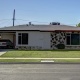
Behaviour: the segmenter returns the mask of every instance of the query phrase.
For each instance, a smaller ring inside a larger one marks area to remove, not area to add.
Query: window
[[[79,34],[71,34],[71,45],[79,45]]]
[[[21,36],[18,36],[18,44],[21,44]]]
[[[69,45],[80,45],[80,34],[67,34],[66,39],[66,44]]]
[[[28,33],[18,33],[18,44],[25,44],[23,45],[28,44]]]
[[[28,44],[28,34],[26,33],[22,33],[22,44]]]
[[[67,40],[66,38],[67,42],[67,45],[70,45],[70,36],[67,36]]]

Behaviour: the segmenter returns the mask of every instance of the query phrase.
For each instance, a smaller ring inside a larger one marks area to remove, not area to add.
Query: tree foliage
[[[75,26],[80,27],[80,23],[79,23]]]

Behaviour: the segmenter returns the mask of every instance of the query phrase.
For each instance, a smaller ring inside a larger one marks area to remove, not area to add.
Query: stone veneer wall
[[[63,43],[61,44],[66,44],[66,39],[65,32],[51,32],[51,49],[57,49],[56,46],[58,44]]]
[[[66,46],[65,49],[73,49],[71,50],[78,49],[79,51],[80,47],[80,46]]]
[[[42,47],[36,46],[17,46],[16,49],[23,50],[42,50]]]

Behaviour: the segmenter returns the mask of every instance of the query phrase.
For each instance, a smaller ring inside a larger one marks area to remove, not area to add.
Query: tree
[[[75,26],[80,27],[80,23],[79,23]]]

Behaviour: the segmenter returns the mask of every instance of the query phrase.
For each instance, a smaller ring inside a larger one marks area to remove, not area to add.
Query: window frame
[[[66,45],[69,46],[80,46],[80,33],[66,33]],[[79,36],[79,45],[72,45],[71,42],[71,34],[78,34]],[[67,44],[67,36],[70,36],[70,45]],[[68,34],[70,35],[67,35]]]
[[[29,41],[29,34],[27,33],[18,33],[18,45],[28,45]],[[23,44],[22,40],[23,42],[22,38],[22,34],[27,34],[27,43],[25,44]],[[19,43],[19,37],[21,37],[21,43]]]

